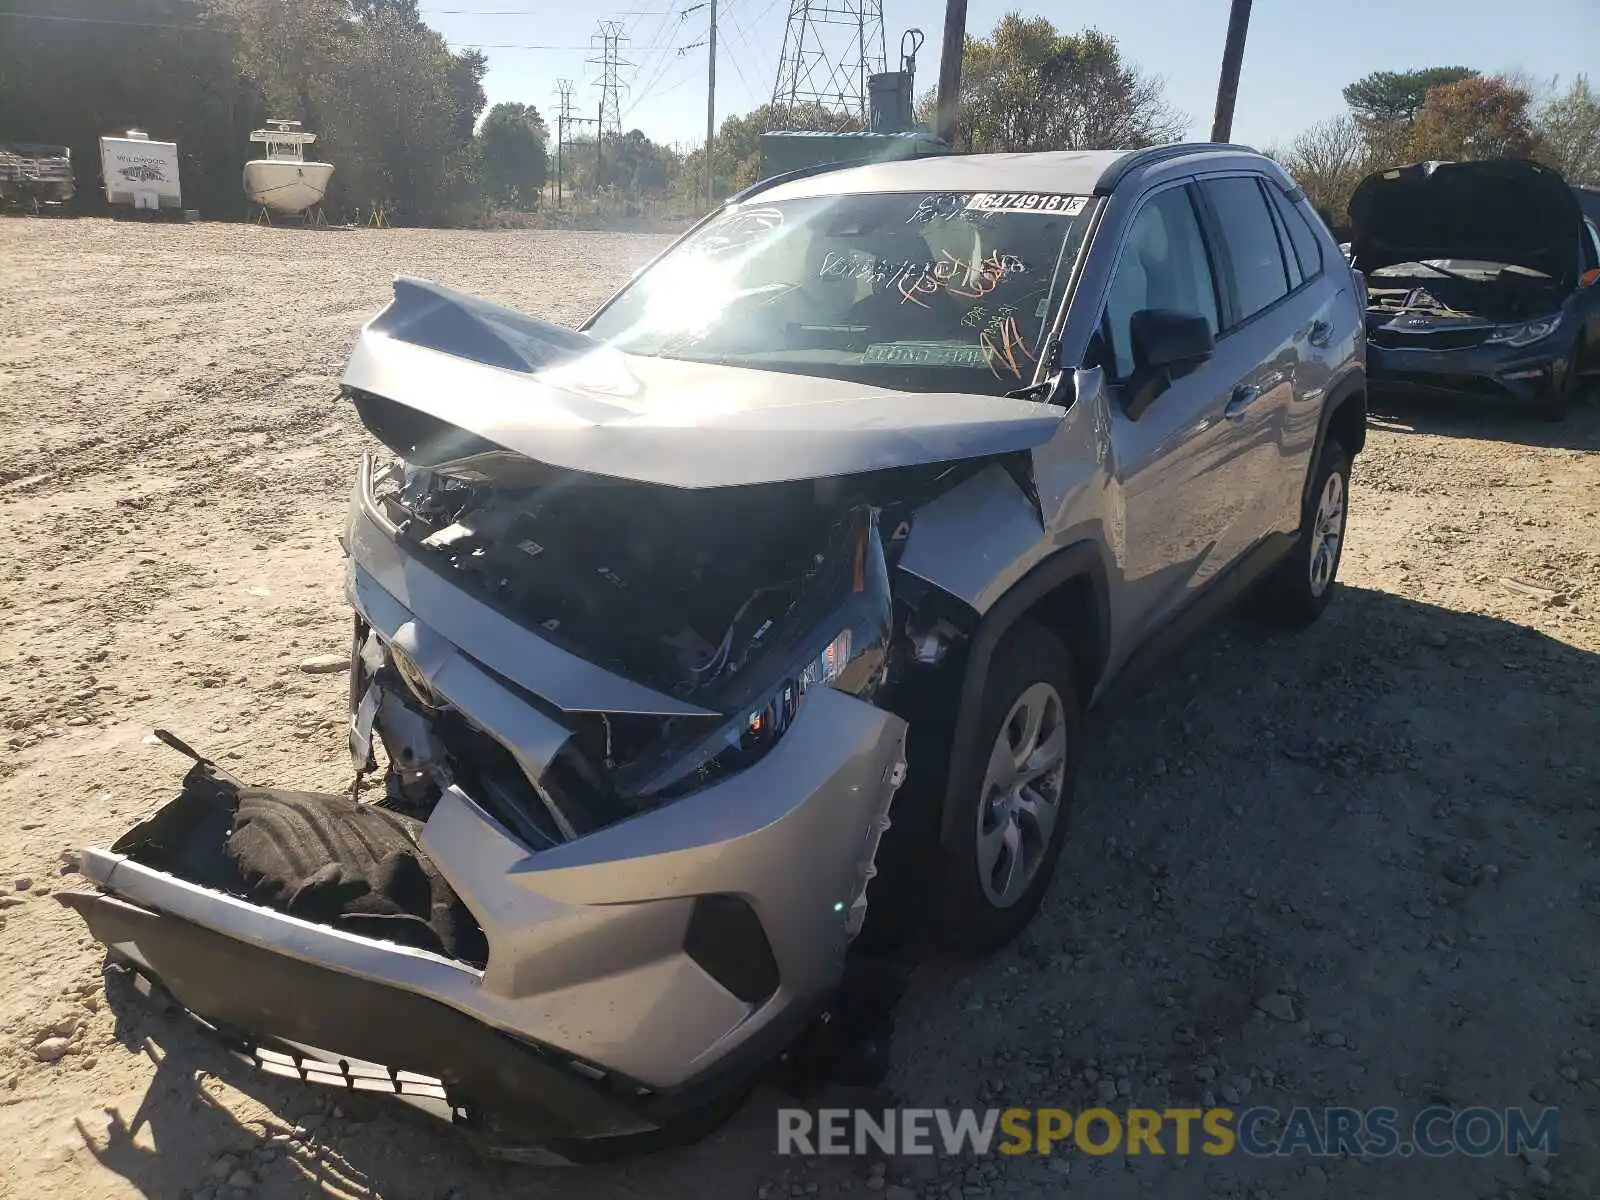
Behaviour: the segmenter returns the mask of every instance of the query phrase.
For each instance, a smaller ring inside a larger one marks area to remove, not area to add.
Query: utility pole
[[[705,187],[707,211],[714,207],[714,160],[717,33],[717,10],[718,0],[709,0],[710,18],[708,41],[708,94],[707,98]]]
[[[1251,0],[1232,0],[1220,75],[1211,138],[1212,142],[1223,143],[1230,141],[1234,112],[1251,7]]]
[[[967,5],[966,0],[946,0],[946,12],[937,96],[935,135],[953,145],[956,132],[965,40]],[[1249,0],[1242,0],[1247,6]]]

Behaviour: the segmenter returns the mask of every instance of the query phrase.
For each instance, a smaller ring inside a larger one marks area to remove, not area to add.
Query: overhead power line
[[[163,29],[181,31],[225,32],[220,27],[201,24],[182,24],[127,20],[114,18],[83,17],[55,14],[22,13],[10,11],[0,11],[0,16],[17,19],[79,24],[107,25],[112,26]]]
[[[451,8],[420,8],[421,13],[431,15],[460,15],[501,17],[506,16],[529,17],[548,15],[548,9],[539,10],[531,9],[473,9]],[[670,14],[671,9],[648,9],[646,10],[629,10],[617,15],[626,17]]]
[[[203,32],[222,34],[229,32],[220,26],[203,24],[185,24],[129,20],[115,18],[83,17],[58,14],[43,14],[0,11],[0,18],[51,22],[165,30],[183,32]],[[565,52],[588,51],[591,45],[571,45],[532,43],[454,43],[461,49]],[[671,48],[647,50],[643,54],[666,54]],[[475,15],[531,15],[527,13],[481,13]]]

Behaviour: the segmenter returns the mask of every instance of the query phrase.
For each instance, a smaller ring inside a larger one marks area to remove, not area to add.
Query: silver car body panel
[[[290,917],[175,878],[105,850],[84,850],[80,870],[115,896],[284,955],[430,997],[493,1026],[548,1045],[661,1089],[679,1084],[792,1008],[819,999],[837,982],[849,938],[850,910],[865,889],[889,802],[903,772],[905,725],[898,718],[837,691],[822,687],[810,695],[788,732],[766,757],[737,776],[553,850],[532,854],[458,788],[447,788],[424,826],[420,844],[482,926],[490,948],[483,973],[449,959]],[[741,895],[755,910],[769,939],[782,979],[776,994],[754,1007],[730,994],[684,952],[684,934],[696,895]]]
[[[404,405],[541,463],[610,477],[687,488],[712,488],[828,477],[1025,450],[1050,438],[1062,416],[1060,408],[1027,400],[960,393],[912,394],[820,377],[623,354],[596,342],[582,354],[561,342],[558,359],[544,357],[551,341],[539,340],[521,368],[505,365],[525,361],[492,335],[522,316],[504,309],[491,323],[487,305],[436,286],[401,280],[390,308],[368,325],[358,340],[343,380],[345,386]]]
[[[1086,540],[1098,546],[1106,571],[1109,626],[1101,691],[1144,640],[1264,539],[1299,528],[1302,488],[1310,471],[1327,397],[1360,373],[1364,328],[1360,299],[1327,231],[1322,273],[1264,312],[1219,335],[1212,358],[1173,385],[1138,421],[1130,420],[1100,368],[1079,369],[1101,320],[1105,296],[1134,217],[1147,200],[1166,189],[1239,173],[1265,178],[1289,193],[1294,181],[1259,157],[1221,148],[1149,167],[1108,197],[1085,255],[1075,298],[1060,329],[1060,351],[1054,362],[1041,364],[1042,379],[1055,369],[1065,417],[1051,438],[1030,451],[1039,510],[998,466],[986,470],[918,512],[901,566],[983,612],[1051,554]],[[1256,387],[1262,396],[1237,420],[1223,411],[1238,386]]]
[[[982,613],[1031,566],[1043,548],[1043,531],[1039,511],[1003,467],[990,465],[918,510],[899,566],[901,570],[928,581]]]

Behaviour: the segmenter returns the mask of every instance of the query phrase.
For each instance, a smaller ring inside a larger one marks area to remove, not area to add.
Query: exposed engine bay
[[[1414,315],[1448,318],[1475,318],[1496,322],[1523,320],[1545,314],[1560,306],[1562,295],[1555,281],[1540,273],[1518,267],[1489,263],[1455,263],[1444,259],[1439,263],[1411,263],[1380,269],[1368,277],[1369,315],[1387,317]]]
[[[562,480],[547,486],[510,487],[476,484],[400,465],[375,481],[374,499],[427,560],[457,572],[460,585],[606,666],[654,687],[683,696],[712,694],[749,664],[773,626],[790,612],[829,556],[839,551],[852,523],[849,503],[827,503],[810,482],[742,488],[714,499],[677,489],[592,479]]]
[[[706,716],[667,716],[611,711],[551,713],[573,735],[536,780],[507,748],[448,705],[433,705],[388,647],[358,619],[352,686],[357,770],[377,768],[373,748],[386,750],[385,804],[425,818],[444,783],[457,782],[535,849],[567,841],[741,769],[760,758],[792,722],[808,688],[824,682],[856,694],[869,694],[885,676],[893,648],[889,573],[909,533],[914,509],[984,464],[934,464],[862,475],[709,490],[681,489],[564,471],[528,475],[526,459],[503,482],[414,467],[399,457],[375,455],[369,462],[366,500],[408,552],[473,596],[544,639],[619,675],[699,706]]]

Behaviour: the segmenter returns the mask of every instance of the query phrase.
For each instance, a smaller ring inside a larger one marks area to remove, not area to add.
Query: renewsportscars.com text
[[[1559,1110],[1429,1107],[1407,1121],[1394,1108],[1299,1107],[1284,1111],[1258,1105],[1249,1109],[1090,1109],[1079,1112],[1053,1108],[868,1110],[864,1109],[778,1110],[778,1153],[788,1155],[843,1155],[877,1153],[900,1155],[1045,1155],[1071,1150],[1090,1155],[1194,1155],[1410,1157],[1517,1155],[1527,1150],[1556,1154],[1559,1147]]]

